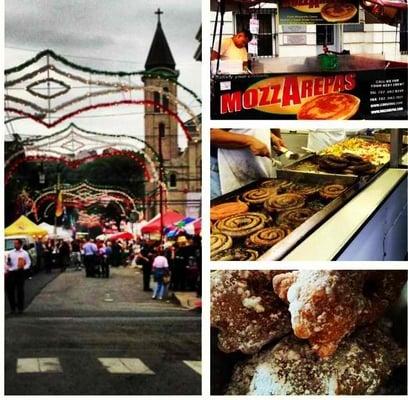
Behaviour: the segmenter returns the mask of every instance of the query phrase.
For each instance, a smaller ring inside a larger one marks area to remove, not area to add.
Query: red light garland
[[[92,105],[76,110],[61,117],[57,119],[52,123],[48,123],[35,115],[10,107],[5,107],[5,112],[12,112],[22,116],[25,116],[32,119],[48,128],[54,127],[64,121],[75,116],[87,111],[97,109],[111,107],[119,105],[150,105],[154,107],[158,107],[178,122],[183,130],[188,140],[191,140],[192,138],[190,133],[185,125],[178,115],[178,114],[172,111],[165,107],[160,103],[148,100],[122,100],[120,101],[101,103],[96,105]]]

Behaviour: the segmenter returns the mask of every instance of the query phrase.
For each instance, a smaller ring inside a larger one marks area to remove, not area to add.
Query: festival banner
[[[61,189],[59,189],[57,197],[56,205],[55,210],[55,216],[58,217],[62,216],[63,212],[63,193]]]
[[[337,1],[301,0],[281,0],[279,3],[279,24],[284,25],[322,24],[355,23],[359,23],[359,0]]]
[[[214,80],[211,107],[212,119],[304,119],[327,120],[364,119],[407,119],[407,77],[406,70],[401,67],[387,70],[378,70],[339,72],[325,72],[305,74],[267,74],[247,76],[217,76]]]

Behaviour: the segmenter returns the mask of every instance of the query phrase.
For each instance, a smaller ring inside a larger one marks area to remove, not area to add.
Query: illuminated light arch
[[[178,82],[175,77],[165,71],[114,72],[97,70],[75,64],[49,50],[44,50],[30,60],[13,68],[5,70],[5,111],[34,119],[47,127],[52,127],[63,121],[80,113],[92,109],[124,104],[149,104],[148,100],[133,97],[142,94],[157,91],[161,94],[165,94],[172,104],[177,104],[190,116],[197,134],[200,128],[200,123],[194,112],[183,102],[169,91],[165,93],[164,88],[151,85],[135,84],[132,80],[132,76],[143,80],[147,78],[157,78],[171,82],[189,93],[197,104],[201,106],[201,102],[196,94]],[[169,109],[162,104],[151,102],[162,110],[182,123],[181,119],[176,112]],[[9,92],[24,89],[22,94],[13,95]],[[182,124],[185,135],[189,138],[189,134]],[[25,88],[19,88],[17,84],[25,84]],[[54,115],[63,110],[64,115]],[[37,65],[45,60],[45,65]],[[103,81],[98,77],[104,76]],[[95,98],[95,104],[91,103]],[[74,86],[79,84],[84,86]]]
[[[106,187],[100,187],[96,185],[92,185],[86,181],[80,184],[61,188],[63,202],[64,206],[71,206],[79,209],[83,209],[95,204],[100,204],[106,207],[111,202],[118,204],[121,207],[122,215],[126,215],[126,211],[132,211],[136,209],[136,205],[143,202],[139,199],[135,199],[125,192],[117,189]],[[55,204],[57,195],[55,187],[49,187],[42,192],[33,202],[31,209],[26,215],[35,214],[37,221],[38,219],[37,213],[44,203],[50,202],[45,211],[54,204]]]
[[[125,216],[126,215],[126,211],[122,204],[119,202],[115,200],[113,200],[112,203],[118,206],[121,212],[121,216]],[[47,218],[52,207],[53,205],[54,207],[54,201],[51,201],[46,207],[44,211],[44,217]],[[36,215],[36,219],[38,222],[38,218]],[[78,208],[80,207],[75,207]],[[74,204],[73,206],[75,206]]]
[[[50,135],[31,138],[22,142],[23,149],[18,152],[12,154],[5,162],[5,183],[7,184],[21,163],[25,162],[60,161],[72,168],[77,168],[81,164],[95,159],[122,155],[132,159],[143,169],[146,179],[151,182],[158,181],[159,177],[158,166],[160,161],[159,156],[153,147],[143,140],[137,137],[121,134],[110,134],[91,131],[83,129],[71,122],[67,127]],[[137,153],[143,153],[142,157]],[[92,155],[88,154],[92,151]]]

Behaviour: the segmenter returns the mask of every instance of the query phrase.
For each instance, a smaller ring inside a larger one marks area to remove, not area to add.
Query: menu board
[[[355,23],[359,23],[359,1],[357,0],[339,1],[299,0],[279,0],[279,24],[284,25],[322,24]]]
[[[406,70],[402,68],[395,68],[386,70],[378,70],[330,72],[325,72],[305,74],[264,74],[248,76],[241,75],[235,76],[218,76],[214,78],[211,106],[212,119],[304,119],[327,120],[364,119],[407,119],[407,105],[408,81]]]

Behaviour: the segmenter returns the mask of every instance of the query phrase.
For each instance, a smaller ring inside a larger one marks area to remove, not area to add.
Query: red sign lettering
[[[232,93],[228,93],[221,95],[220,101],[221,103],[221,114],[236,112],[237,112],[241,111],[242,107],[241,102],[241,93],[239,92],[234,92]]]
[[[280,77],[272,77],[256,83],[255,87],[252,86],[242,93],[238,91],[226,93],[220,95],[220,108],[221,114],[239,112],[243,109],[250,109],[277,104],[282,108],[294,105],[295,106],[301,104],[304,99],[334,92],[340,92],[353,90],[356,86],[356,74],[351,73],[347,74],[340,74],[329,76],[312,76],[292,75]]]

